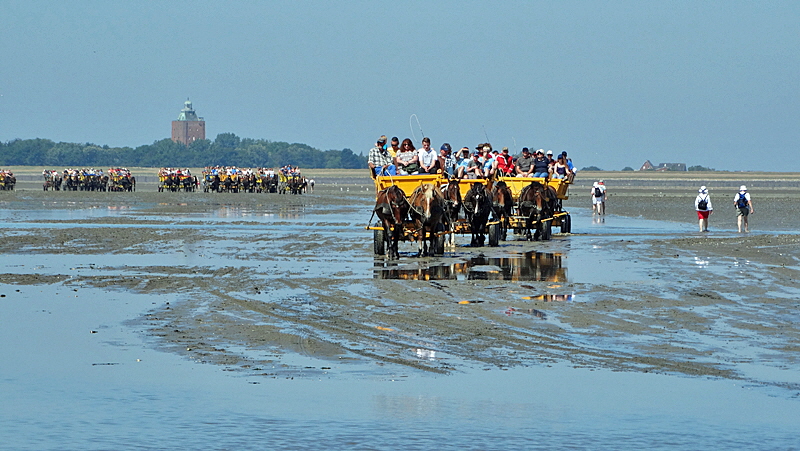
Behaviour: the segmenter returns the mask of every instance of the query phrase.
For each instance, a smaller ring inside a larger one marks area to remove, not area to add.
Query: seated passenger
[[[496,165],[498,173],[505,176],[512,176],[514,171],[514,162],[512,158],[509,154],[509,150],[508,147],[503,147],[502,152],[496,157],[497,165]]]
[[[398,175],[410,175],[419,173],[419,158],[411,139],[407,138],[403,140],[400,149],[394,160]]]
[[[440,172],[444,174],[446,178],[450,179],[455,176],[457,162],[455,158],[451,154],[451,147],[449,143],[444,143],[440,149],[439,162]]]
[[[566,159],[564,155],[559,155],[553,167],[553,177],[557,179],[564,179],[570,174],[569,168],[567,165]]]
[[[465,147],[462,147],[456,160],[457,161],[456,168],[456,177],[460,179],[465,178],[466,174],[466,170],[471,160],[469,148]]]
[[[419,172],[421,174],[436,174],[439,169],[439,160],[437,154],[431,147],[430,139],[426,137],[422,140],[423,147],[418,150]]]
[[[528,148],[524,147],[522,150],[522,156],[517,159],[515,167],[516,177],[531,177],[534,169],[533,164],[535,158],[530,152]]]
[[[476,151],[472,155],[472,160],[469,162],[465,171],[466,178],[474,179],[483,178],[483,162],[480,161],[480,153]]]
[[[536,157],[533,162],[533,177],[542,178],[547,178],[549,175],[549,162],[545,156],[543,150],[539,149],[536,154]]]
[[[392,176],[396,175],[396,168],[390,153],[384,148],[385,140],[385,136],[381,136],[376,142],[376,146],[370,149],[368,156],[368,165],[371,170],[373,177],[387,174]],[[285,176],[287,176],[287,172],[286,167],[281,167],[280,172]]]

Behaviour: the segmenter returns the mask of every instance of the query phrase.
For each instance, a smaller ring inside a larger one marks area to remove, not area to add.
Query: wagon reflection
[[[431,280],[486,280],[567,282],[567,268],[562,266],[562,253],[544,253],[532,251],[527,253],[501,257],[490,257],[480,256],[456,263],[431,266],[421,266],[403,265],[399,266],[395,263],[376,260],[374,271],[374,279]]]

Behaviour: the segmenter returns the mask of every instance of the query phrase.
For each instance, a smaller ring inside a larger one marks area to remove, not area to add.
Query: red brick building
[[[192,107],[192,103],[187,99],[179,115],[178,120],[172,122],[172,135],[171,139],[175,142],[180,142],[188,146],[192,141],[205,139],[205,122],[202,117],[198,117]]]

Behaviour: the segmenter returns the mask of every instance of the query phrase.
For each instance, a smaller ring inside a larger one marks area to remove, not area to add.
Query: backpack
[[[708,197],[704,197],[706,198],[701,198],[698,202],[697,206],[698,210],[707,210],[708,206]]]
[[[602,197],[603,194],[601,188],[597,187],[595,187],[594,190],[594,196],[597,197]]]
[[[739,197],[737,200],[737,207],[740,208],[747,208],[747,200],[744,193],[739,193]]]

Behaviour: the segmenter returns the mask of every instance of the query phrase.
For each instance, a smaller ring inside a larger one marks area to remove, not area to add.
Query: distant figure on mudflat
[[[713,209],[710,197],[706,186],[701,186],[698,191],[698,194],[695,200],[695,209],[697,213],[699,222],[699,232],[708,232],[708,218],[713,213]]]
[[[754,210],[750,195],[747,190],[746,186],[742,184],[738,193],[734,197],[734,205],[737,210],[737,217],[738,233],[749,232],[749,227],[748,218],[749,214],[753,214]]]
[[[590,191],[592,202],[592,209],[593,215],[603,215],[603,205],[605,193],[603,188],[598,182],[594,182],[592,187]]]

